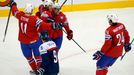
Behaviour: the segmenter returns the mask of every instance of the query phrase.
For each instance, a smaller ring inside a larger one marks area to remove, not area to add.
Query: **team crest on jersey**
[[[6,6],[9,4],[10,0],[0,0],[0,5],[1,7]]]
[[[48,53],[47,52],[47,50],[42,47],[44,46],[40,46],[39,51],[41,55],[44,54]]]

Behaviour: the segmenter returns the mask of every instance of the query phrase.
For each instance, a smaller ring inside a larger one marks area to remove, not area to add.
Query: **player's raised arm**
[[[54,29],[52,30],[59,29],[59,27],[63,24],[59,23],[54,23],[56,22],[51,23],[47,23],[42,21],[41,19],[37,18],[36,25],[37,30],[39,30],[39,32],[40,32],[44,30],[50,30]]]
[[[18,19],[24,14],[26,13],[23,12],[18,10],[17,5],[17,4],[14,0],[10,0],[9,6],[11,7],[13,16],[14,16]]]

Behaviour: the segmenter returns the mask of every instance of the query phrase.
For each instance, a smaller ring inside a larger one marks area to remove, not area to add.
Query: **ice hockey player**
[[[51,36],[48,38],[52,38],[52,39],[56,44],[58,48],[59,49],[60,49],[62,42],[63,37],[60,36],[63,36],[63,33],[61,29],[63,25],[66,29],[67,31],[68,29],[68,35],[69,33],[68,37],[71,41],[72,35],[72,29],[71,31],[68,25],[68,23],[66,17],[63,13],[59,11],[59,7],[61,7],[56,4],[55,6],[54,3],[50,0],[45,0],[42,6],[41,4],[39,7],[39,12],[36,13],[36,15],[37,15],[45,22],[49,22],[47,23],[52,22],[54,22],[64,24],[60,26],[59,25],[59,29],[53,31],[53,35],[49,35]],[[63,19],[58,19],[61,17],[63,17]],[[58,13],[57,11],[58,9]],[[48,33],[50,33],[49,31]],[[58,14],[59,13],[61,14]],[[57,19],[59,20],[56,20]]]
[[[36,14],[36,16],[37,16],[45,22],[50,23],[50,22],[53,23],[54,21],[51,13],[53,4],[54,3],[50,0],[46,0],[43,2],[44,3],[39,6],[39,10]],[[51,39],[52,38],[53,30],[49,31],[42,31],[42,35],[43,34],[47,33],[45,32],[49,33],[49,39]]]
[[[114,64],[117,59],[117,58],[121,56],[123,51],[123,47],[124,47],[126,52],[130,51],[131,50],[131,46],[129,42],[130,42],[130,38],[129,34],[124,25],[125,24],[123,24],[119,22],[118,23],[118,18],[116,14],[111,14],[107,15],[107,18],[110,25],[111,26],[107,28],[105,32],[105,42],[100,51],[97,51],[97,52],[93,54],[93,58],[94,56],[93,60],[97,60],[96,67],[97,65],[96,75],[107,75],[108,69],[108,68]]]
[[[21,11],[18,10],[16,2],[13,1],[15,0],[10,0],[9,6],[11,7],[13,16],[14,16],[18,19],[19,23],[19,36],[18,40],[20,41],[20,44],[23,54],[28,61],[29,64],[32,69],[32,70],[36,72],[36,75],[38,75],[37,72],[38,68],[39,68],[42,61],[40,53],[38,47],[39,49],[39,47],[42,43],[42,41],[39,36],[39,33],[44,30],[48,30],[48,31],[52,29],[53,28],[54,30],[57,26],[56,27],[57,23],[46,23],[44,22],[36,16],[33,16],[32,13],[34,8],[32,4],[28,4],[25,8],[25,12]]]
[[[38,9],[39,11],[35,14],[45,22],[53,22],[53,18],[51,13],[53,5],[53,2],[50,0],[46,0],[43,2],[44,3],[40,5]]]
[[[51,39],[50,41],[49,38],[48,39],[47,34],[43,35],[41,36],[43,36],[43,40],[44,42],[39,48],[40,53],[42,57],[42,61],[41,68],[44,69],[43,75],[58,75],[59,71],[59,63],[57,51],[58,50],[56,45],[55,42],[54,43]]]
[[[63,32],[62,28],[64,27],[67,33],[67,37],[69,41],[70,40],[73,38],[73,31],[70,29],[68,21],[66,15],[62,12],[59,10],[61,9],[59,4],[57,3],[55,3],[53,9],[53,14],[52,14],[55,22],[60,23],[62,23],[61,29],[59,26],[60,29],[58,29],[54,30],[53,36],[53,40],[56,44],[59,50],[61,48],[63,37]]]

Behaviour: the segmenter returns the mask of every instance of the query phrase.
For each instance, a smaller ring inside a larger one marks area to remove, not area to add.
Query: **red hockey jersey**
[[[130,37],[128,32],[125,27],[122,23],[117,23],[117,25],[108,27],[105,32],[105,42],[101,49],[102,52],[106,55],[112,57],[118,57],[122,55],[124,44],[128,44],[130,40]]]
[[[38,9],[39,10],[36,14],[36,16],[37,16],[45,22],[48,23],[53,23],[54,20],[52,18],[51,12],[47,10],[46,11],[44,5],[41,4]],[[53,29],[52,29],[48,31],[49,35],[49,38],[52,38],[53,33]]]
[[[61,23],[63,23],[63,27],[65,28],[66,32],[69,32],[70,28],[66,17],[65,14],[64,14],[61,12],[60,11],[59,15],[54,16],[55,23],[56,22]],[[63,36],[63,31],[61,30],[56,29],[55,31],[54,29],[53,38],[57,38],[58,37]]]
[[[19,23],[19,35],[18,39],[21,43],[28,44],[36,42],[39,38],[39,32],[41,32],[43,30],[50,30],[51,29],[51,25],[53,24],[49,23],[46,23],[42,21],[42,20],[35,16],[29,16],[27,15],[23,12],[18,10],[16,5],[13,5],[12,8],[12,14],[18,19]]]

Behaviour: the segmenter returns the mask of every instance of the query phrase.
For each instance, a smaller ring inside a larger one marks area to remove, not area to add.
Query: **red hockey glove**
[[[105,54],[100,51],[98,51],[94,53],[93,56],[93,60],[97,60],[101,59],[101,57]]]
[[[73,32],[74,31],[70,30],[67,32],[67,36],[68,40],[71,40],[73,37]]]
[[[126,52],[129,52],[131,49],[131,44],[129,43],[130,44],[125,44],[124,47]]]

